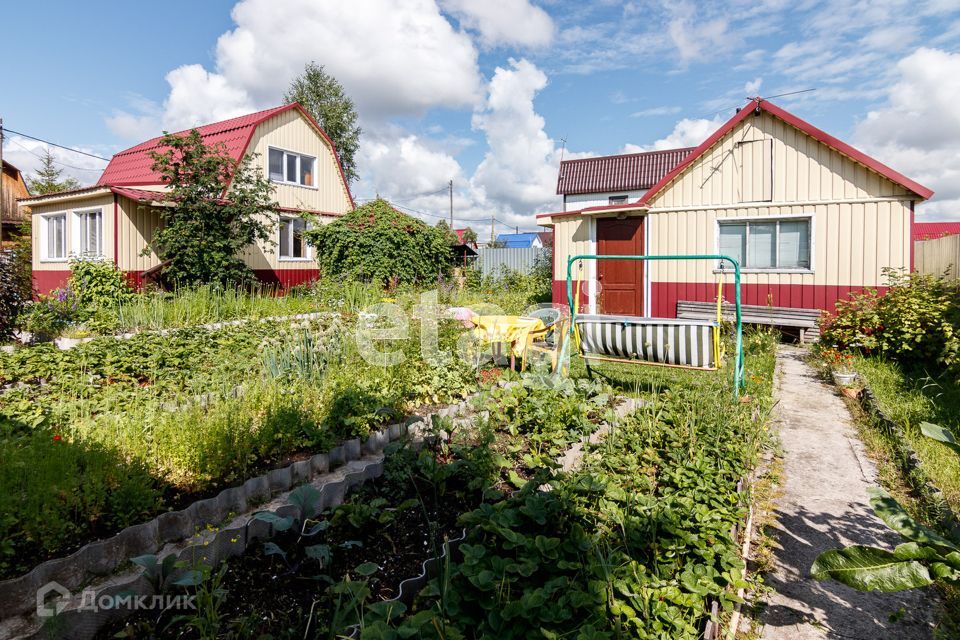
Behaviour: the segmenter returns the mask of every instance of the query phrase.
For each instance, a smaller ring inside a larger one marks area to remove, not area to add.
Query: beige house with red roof
[[[255,154],[255,161],[275,187],[274,195],[281,211],[273,226],[274,244],[260,243],[246,251],[243,257],[263,282],[288,287],[317,278],[318,267],[302,234],[310,221],[328,222],[354,208],[353,200],[332,142],[318,124],[300,105],[295,103],[197,127],[207,145],[220,144],[235,161]],[[159,136],[114,155],[96,185],[74,191],[20,199],[20,204],[31,208],[33,224],[33,271],[36,290],[42,294],[64,285],[69,277],[69,260],[74,257],[110,260],[127,274],[132,284],[139,286],[144,273],[159,266],[159,259],[149,248],[151,237],[161,223],[159,208],[164,205],[163,193],[166,188],[152,167],[151,151],[159,150]]]
[[[835,302],[850,292],[868,287],[883,289],[883,268],[912,269],[912,231],[915,205],[931,197],[932,191],[768,101],[756,97],[696,148],[564,161],[561,165],[557,191],[565,198],[563,211],[538,215],[538,223],[553,228],[555,236],[553,301],[567,304],[566,279],[568,257],[575,255],[688,255],[723,254],[735,258],[741,264],[743,302],[749,305],[832,310]],[[676,318],[679,301],[706,302],[716,300],[718,265],[707,261],[607,261],[585,261],[581,279],[581,303],[590,313]],[[726,284],[725,299],[733,300],[732,284]]]

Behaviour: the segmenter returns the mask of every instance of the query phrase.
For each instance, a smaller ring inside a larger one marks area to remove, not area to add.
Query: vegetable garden
[[[442,283],[437,298],[422,299],[414,288],[382,289],[349,281],[304,289],[284,298],[243,298],[211,289],[100,302],[73,324],[77,332],[141,331],[122,340],[106,334],[65,350],[44,343],[1,354],[0,579],[14,581],[45,560],[63,558],[80,548],[298,461],[445,405],[470,399],[468,417],[440,418],[386,447],[381,475],[358,484],[340,503],[328,504],[318,499],[317,481],[294,488],[283,506],[260,509],[251,517],[269,532],[239,555],[212,566],[159,553],[131,558],[124,570],[140,571],[155,592],[195,596],[196,610],[137,613],[99,629],[99,637],[272,638],[335,637],[641,637],[700,637],[716,604],[730,612],[746,579],[733,526],[744,518],[750,497],[737,491],[764,447],[773,365],[773,337],[760,333],[747,335],[747,402],[729,402],[729,370],[707,373],[603,367],[604,381],[587,380],[578,361],[570,377],[480,370],[456,355],[463,333],[458,323],[439,321],[437,352],[420,349],[431,305],[465,305],[491,300],[516,311],[528,305],[538,286],[518,278],[505,290],[481,281],[463,289]],[[408,323],[406,334],[379,347],[402,355],[403,364],[385,367],[369,363],[358,335],[380,321],[362,308],[384,302],[398,305]],[[432,573],[399,601],[401,582],[419,574],[423,562],[442,553],[448,540],[458,541]],[[243,320],[229,326],[176,328],[197,321]],[[312,314],[296,321],[257,321],[291,312]],[[642,399],[642,406],[626,411],[625,396]],[[119,317],[123,324],[98,323],[97,317]]]

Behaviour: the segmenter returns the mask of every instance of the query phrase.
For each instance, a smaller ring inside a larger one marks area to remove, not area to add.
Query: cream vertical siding
[[[268,176],[268,150],[270,147],[317,157],[315,182],[316,188],[282,184],[276,184],[275,198],[280,207],[338,214],[351,210],[350,198],[342,179],[337,161],[332,149],[314,127],[295,108],[279,114],[259,125],[252,138],[248,152],[258,154],[254,162],[263,169],[264,176]]]
[[[656,195],[650,204],[651,208],[701,207],[720,206],[756,202],[801,202],[890,197],[917,198],[906,190],[766,112],[758,117],[748,117],[699,158],[678,177]],[[764,145],[772,145],[770,152],[772,166],[764,160]],[[772,192],[768,185],[772,173]]]
[[[69,271],[68,260],[56,261],[41,260],[41,227],[43,214],[66,213],[66,221],[67,255],[75,254],[79,251],[79,247],[74,246],[74,236],[76,221],[73,213],[98,209],[102,210],[103,258],[114,261],[114,206],[113,193],[95,194],[85,198],[73,198],[59,202],[55,201],[30,205],[32,216],[32,270],[37,271]]]
[[[779,285],[880,286],[884,284],[882,273],[884,267],[910,269],[910,201],[882,201],[876,202],[767,206],[650,213],[647,218],[648,247],[651,254],[708,254],[717,252],[717,222],[725,219],[736,218],[775,219],[780,216],[791,215],[810,216],[812,221],[811,269],[801,272],[775,271],[745,272],[742,280],[744,284]],[[655,282],[711,282],[714,278],[713,265],[702,262],[669,261],[651,264],[649,270],[651,280]]]
[[[316,157],[315,188],[283,184],[275,184],[275,199],[281,208],[321,212],[332,215],[316,215],[311,218],[315,224],[326,224],[352,209],[350,197],[342,178],[337,160],[333,150],[314,127],[296,110],[289,110],[272,118],[258,127],[251,141],[248,153],[258,154],[255,162],[268,177],[268,152],[270,147]],[[279,236],[278,217],[266,221],[272,226],[271,243],[259,243],[243,253],[243,260],[255,270],[301,270],[318,268],[314,259],[280,260],[279,255]]]
[[[565,216],[554,219],[554,279],[565,281],[566,277],[567,260],[569,256],[580,254],[588,254],[592,252],[591,233],[591,221],[587,218],[579,216]],[[585,277],[593,278],[593,265],[588,263],[585,267],[588,271],[585,273]]]
[[[155,233],[162,225],[162,218],[159,209],[124,197],[118,197],[120,223],[118,236],[119,258],[118,265],[122,271],[142,272],[159,265],[159,259],[153,251],[147,251],[149,244],[153,239]]]

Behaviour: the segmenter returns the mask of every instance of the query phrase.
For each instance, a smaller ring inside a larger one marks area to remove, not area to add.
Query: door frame
[[[645,266],[641,270],[641,279],[639,283],[641,298],[640,317],[650,317],[651,302],[650,297],[652,289],[650,275],[649,262],[640,260]],[[591,264],[593,271],[589,276],[588,287],[589,302],[588,307],[589,313],[594,314],[598,313],[596,287],[599,276],[599,260],[586,261]],[[589,221],[589,248],[593,255],[600,255],[598,236],[598,220],[609,219],[617,219],[617,216],[592,216]],[[650,243],[650,234],[647,226],[650,218],[647,212],[639,215],[628,215],[624,218],[640,218],[641,246],[641,255],[649,255]]]

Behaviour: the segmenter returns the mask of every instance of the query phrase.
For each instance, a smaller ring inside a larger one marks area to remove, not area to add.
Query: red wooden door
[[[598,260],[599,313],[639,316],[643,314],[643,262],[623,260]],[[639,217],[621,219],[597,219],[598,255],[643,255],[643,219]]]

